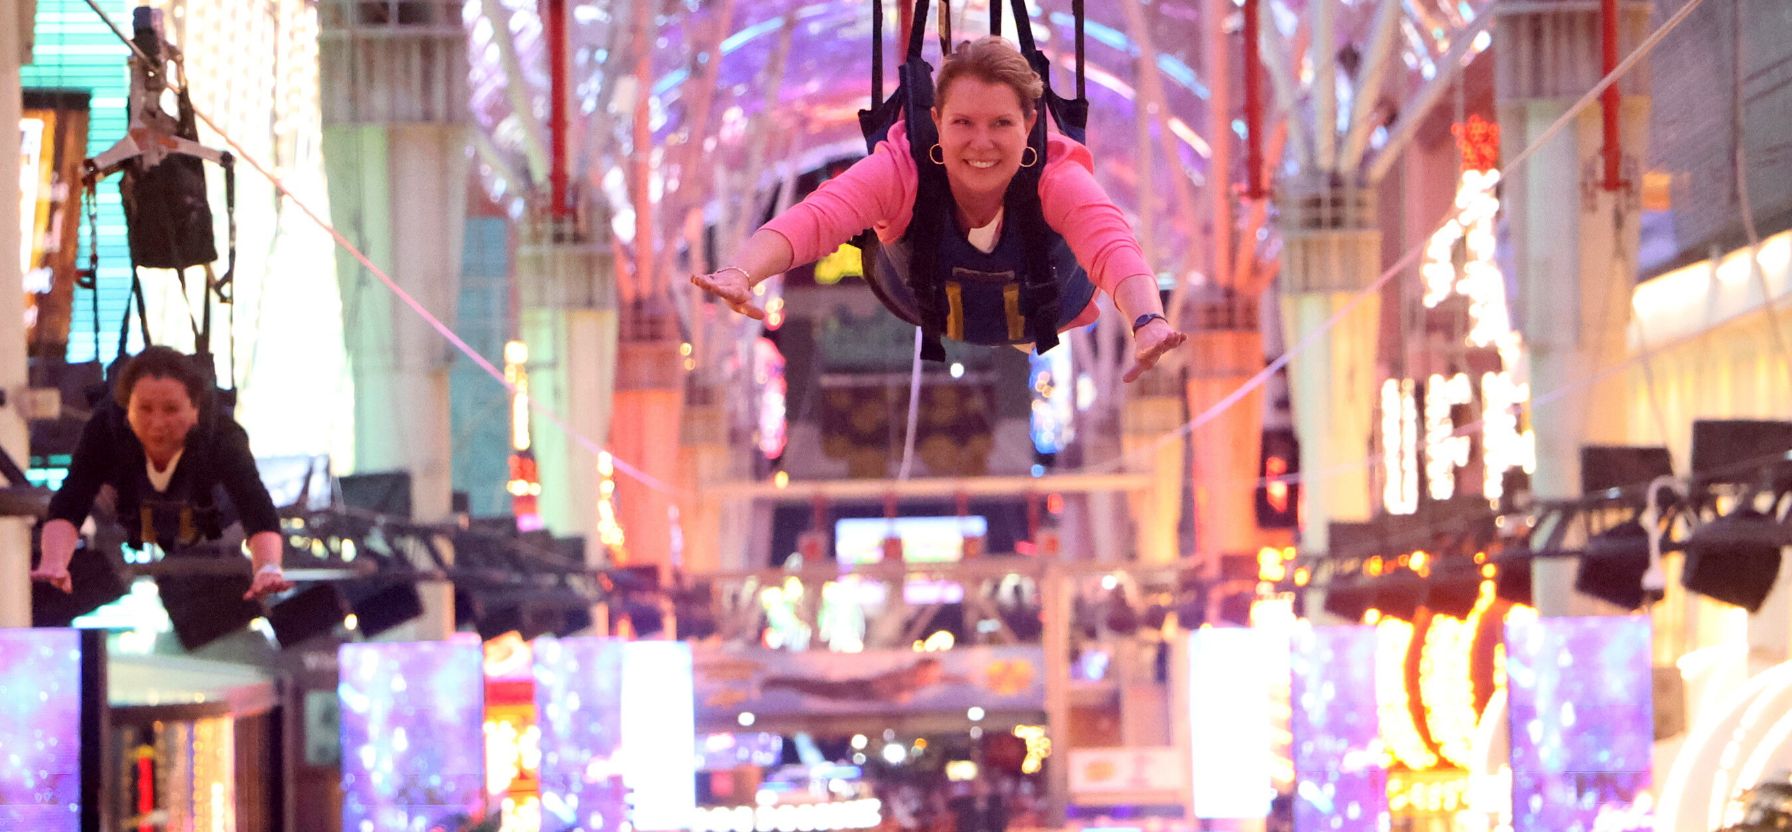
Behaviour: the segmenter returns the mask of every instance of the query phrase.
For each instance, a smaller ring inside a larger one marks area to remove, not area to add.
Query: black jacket
[[[150,541],[164,545],[218,538],[233,514],[241,521],[246,535],[278,530],[278,517],[269,494],[256,469],[245,430],[228,415],[201,415],[200,423],[188,435],[185,448],[165,491],[156,491],[149,482],[144,449],[128,425],[121,408],[108,403],[97,409],[89,420],[74,452],[67,476],[49,505],[49,519],[64,519],[78,526],[84,522],[102,485],[111,485],[117,493],[117,516],[134,546]]]

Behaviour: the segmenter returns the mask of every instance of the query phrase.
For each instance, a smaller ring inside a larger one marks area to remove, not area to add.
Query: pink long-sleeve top
[[[830,253],[860,231],[870,227],[884,244],[901,240],[912,218],[918,185],[918,174],[902,120],[898,120],[870,155],[824,183],[802,201],[762,226],[784,237],[793,249],[795,263],[810,263]],[[1098,288],[1112,296],[1123,281],[1152,274],[1126,218],[1093,177],[1092,155],[1085,145],[1050,131],[1045,166],[1038,185],[1045,222],[1065,239],[1080,264]],[[1087,325],[1099,315],[1093,300],[1067,328]]]

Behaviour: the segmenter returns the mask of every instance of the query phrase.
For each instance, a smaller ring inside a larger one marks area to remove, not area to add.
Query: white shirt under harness
[[[981,252],[988,254],[993,252],[998,242],[1005,208],[998,209],[992,220],[986,225],[972,229],[967,234],[967,241]]]
[[[159,472],[154,464],[146,458],[146,470],[149,482],[154,490],[158,492],[166,492],[174,472],[184,452],[184,448],[175,453],[164,469]]]

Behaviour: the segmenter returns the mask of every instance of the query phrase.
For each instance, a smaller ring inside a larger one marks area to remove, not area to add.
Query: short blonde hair
[[[1001,37],[990,36],[973,41],[963,41],[943,62],[936,79],[935,106],[943,108],[950,85],[959,78],[968,76],[987,83],[1007,85],[1017,93],[1024,113],[1031,113],[1044,91],[1044,83],[1026,59],[1012,43]]]

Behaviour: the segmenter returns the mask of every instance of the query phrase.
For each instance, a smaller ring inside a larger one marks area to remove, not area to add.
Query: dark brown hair
[[[206,401],[205,395],[210,383],[192,357],[170,347],[162,346],[150,346],[131,359],[119,373],[114,391],[114,399],[120,407],[128,409],[132,392],[137,382],[146,377],[172,379],[181,383],[186,390],[193,405],[198,408]]]
[[[987,83],[1007,85],[1017,93],[1024,114],[1031,114],[1044,91],[1044,84],[1027,60],[1012,43],[1000,37],[990,36],[974,41],[964,41],[944,60],[936,78],[935,105],[943,108],[949,86],[960,77],[968,76]]]

